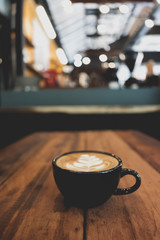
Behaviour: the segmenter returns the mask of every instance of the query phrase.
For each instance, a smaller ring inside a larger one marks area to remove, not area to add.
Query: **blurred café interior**
[[[0,0],[0,121],[1,139],[0,148],[28,134],[37,131],[108,129],[138,129],[160,140],[159,124],[160,120],[160,0],[147,1],[85,0]]]

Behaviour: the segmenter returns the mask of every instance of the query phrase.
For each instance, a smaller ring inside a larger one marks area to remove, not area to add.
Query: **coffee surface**
[[[117,159],[109,155],[103,154],[104,153],[86,152],[76,152],[78,153],[73,153],[64,155],[57,160],[56,163],[58,166],[64,169],[73,170],[71,171],[90,172],[94,172],[108,170],[113,168],[117,166],[118,164],[119,163]]]

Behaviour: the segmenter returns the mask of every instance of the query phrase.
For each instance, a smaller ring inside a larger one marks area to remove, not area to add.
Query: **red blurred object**
[[[46,87],[51,88],[58,86],[57,85],[57,72],[54,70],[49,70],[51,69],[47,70],[43,73],[46,85]]]

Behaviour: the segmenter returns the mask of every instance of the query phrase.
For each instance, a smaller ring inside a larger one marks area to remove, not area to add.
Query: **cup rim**
[[[66,152],[56,156],[52,161],[52,164],[58,168],[62,170],[67,172],[71,172],[77,174],[95,174],[108,173],[113,171],[121,167],[122,167],[122,162],[121,158],[116,155],[115,154],[101,151],[91,150],[76,150],[78,151],[74,151]],[[116,158],[116,159],[118,162],[117,166],[116,166],[112,168],[107,170],[97,171],[88,172],[80,171],[76,171],[68,169],[63,168],[57,165],[56,162],[58,159],[65,155],[67,155],[77,153],[88,153],[86,152],[98,153],[108,155],[112,157]]]

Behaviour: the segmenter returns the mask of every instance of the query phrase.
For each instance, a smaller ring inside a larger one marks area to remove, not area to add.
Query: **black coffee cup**
[[[57,186],[64,197],[65,203],[71,205],[78,207],[88,208],[95,207],[103,203],[107,200],[113,195],[122,195],[131,193],[135,191],[140,187],[141,181],[140,175],[135,171],[130,169],[122,168],[122,160],[117,156],[113,154],[104,152],[96,151],[73,151],[75,152],[70,152],[62,154],[58,156],[52,161],[53,173]],[[72,169],[66,169],[59,166],[57,164],[58,159],[60,159],[65,156],[69,159],[75,153],[86,155],[91,153],[93,154],[102,154],[107,157],[108,156],[112,158],[117,161],[117,165],[112,168],[105,170],[87,172],[81,171],[76,171]],[[128,174],[134,176],[136,181],[134,185],[128,188],[117,188],[120,178]]]

